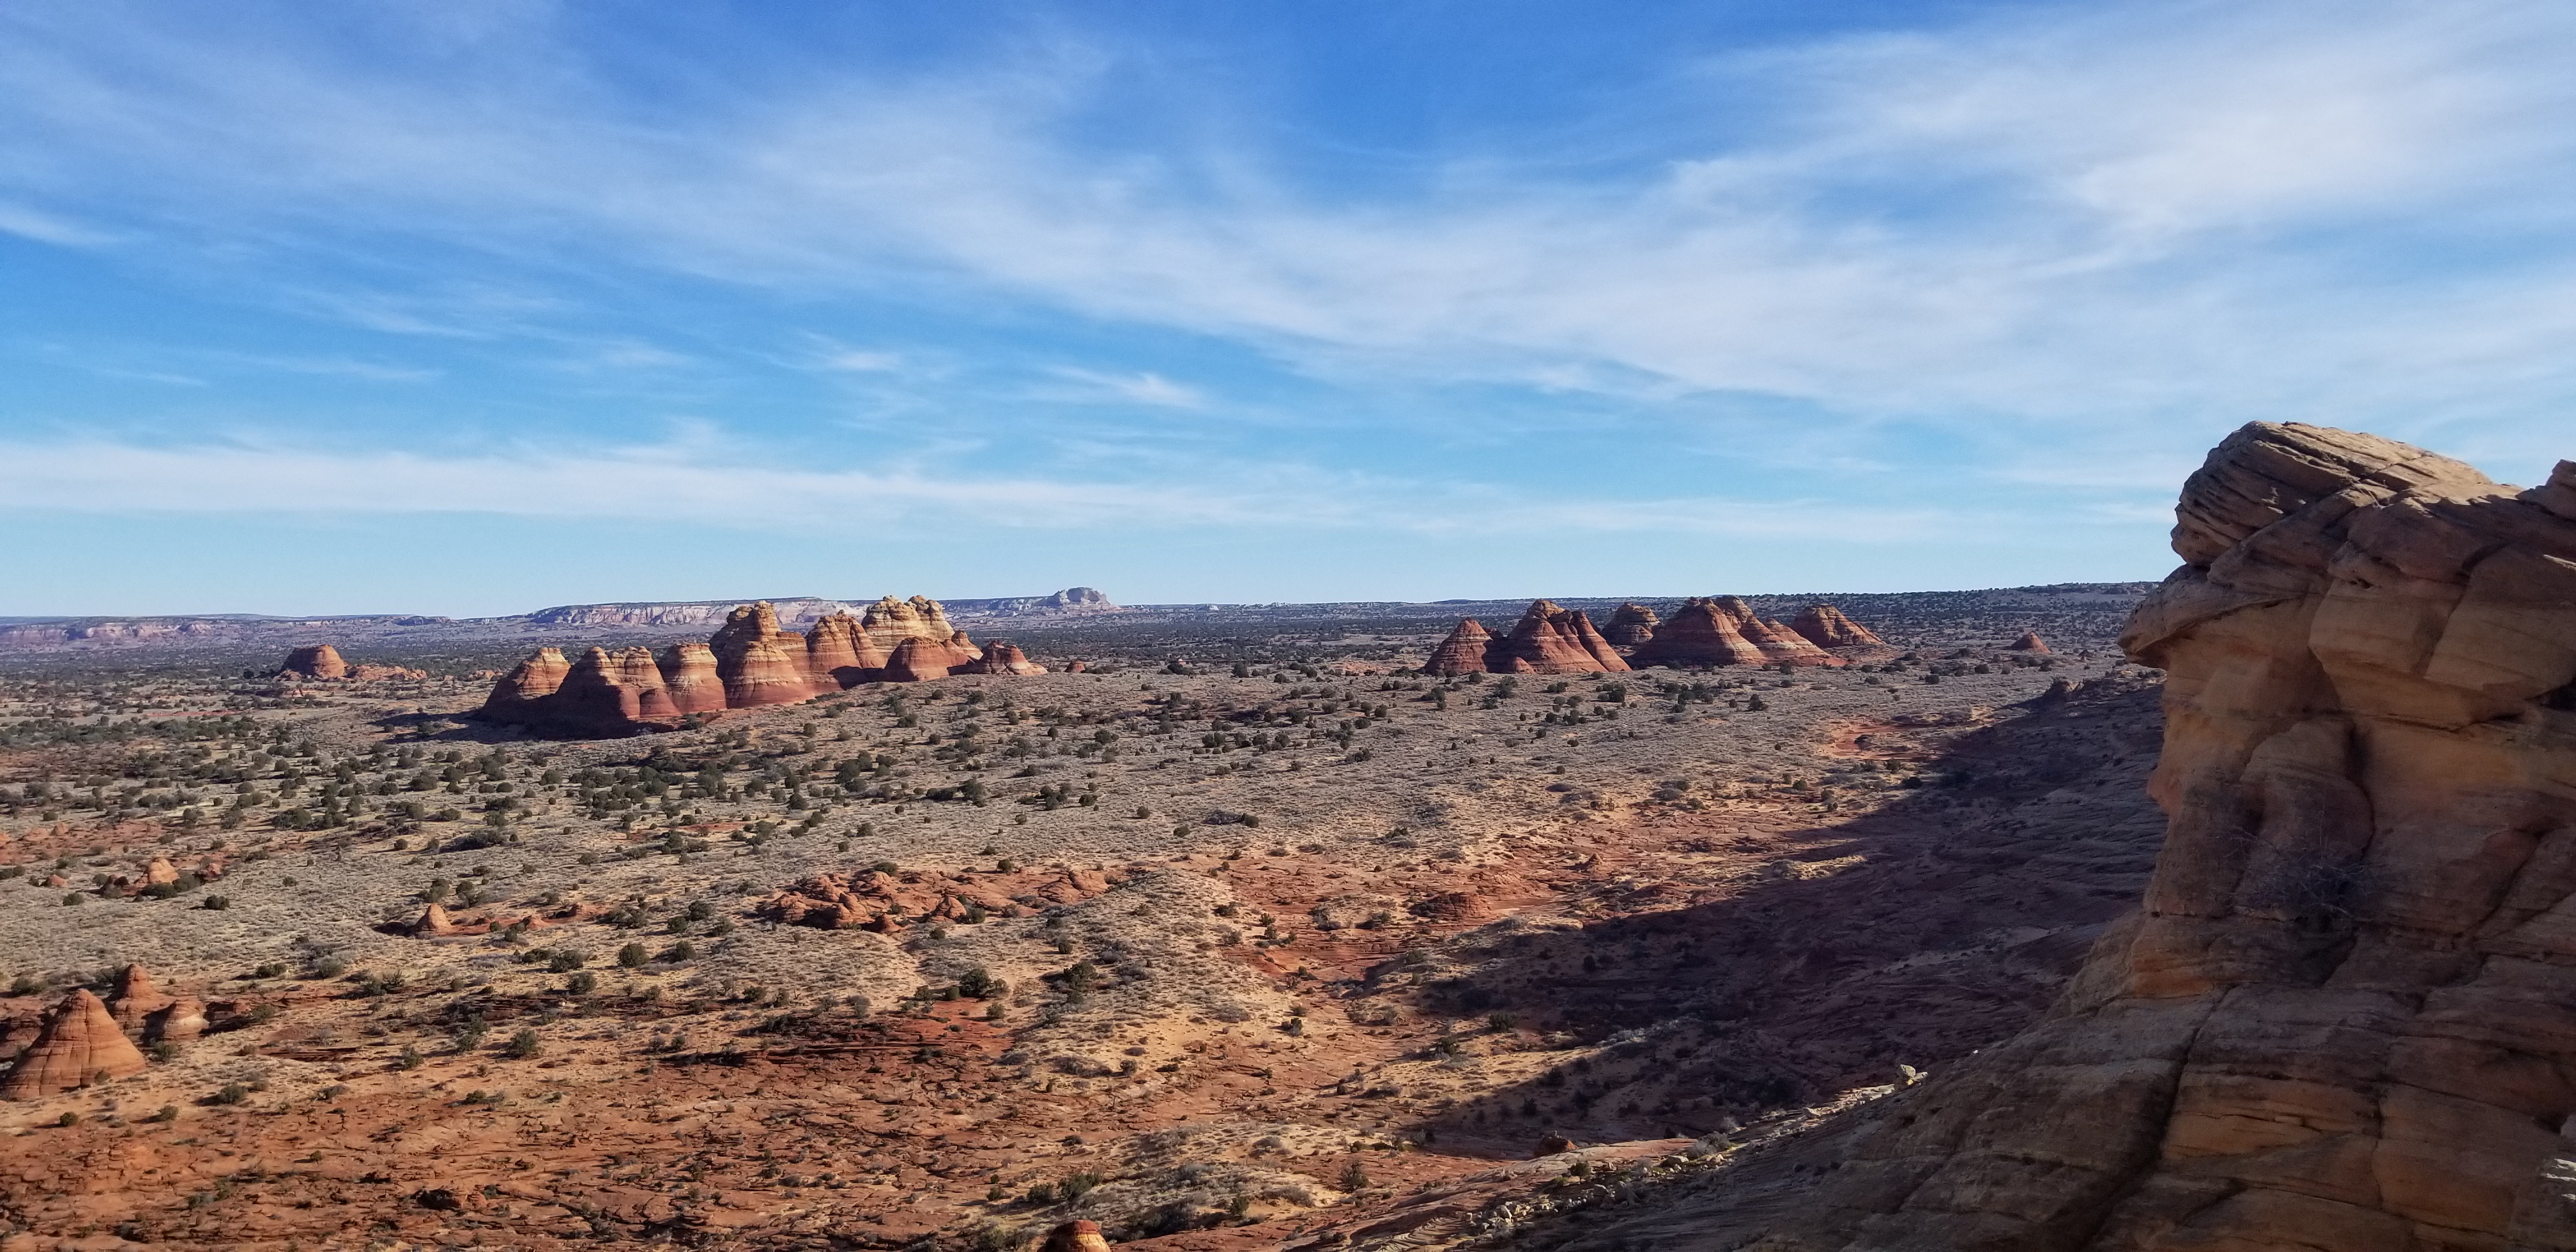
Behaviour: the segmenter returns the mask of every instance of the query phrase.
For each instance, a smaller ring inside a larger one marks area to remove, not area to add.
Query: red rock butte
[[[486,720],[524,726],[543,733],[598,737],[680,728],[687,720],[731,710],[800,702],[865,683],[925,681],[955,674],[1027,675],[1045,672],[1007,641],[980,646],[949,622],[941,605],[922,596],[904,600],[887,595],[858,618],[843,610],[824,617],[803,634],[781,630],[776,608],[766,601],[736,607],[707,643],[678,643],[657,655],[643,646],[591,648],[571,663],[554,647],[541,648],[499,680],[477,715]]]
[[[1621,672],[1658,665],[1679,668],[1744,665],[1833,666],[1891,650],[1879,638],[1829,604],[1812,605],[1787,624],[1762,618],[1739,597],[1687,599],[1670,619],[1660,619],[1649,607],[1629,602],[1615,612],[1609,631],[1597,630],[1584,612],[1563,609],[1546,599],[1534,602],[1507,636],[1494,637],[1476,619],[1464,619],[1433,651],[1422,668],[1428,674]]]

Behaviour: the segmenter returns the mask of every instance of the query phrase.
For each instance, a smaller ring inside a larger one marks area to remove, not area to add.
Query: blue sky
[[[776,594],[985,596],[1094,584],[1129,603],[1916,589],[2161,576],[2171,492],[2212,441],[2250,418],[2329,422],[2422,442],[2524,483],[2576,451],[2576,8],[2560,3],[1688,3],[550,4],[32,4],[0,7],[0,612],[509,612],[562,602]]]

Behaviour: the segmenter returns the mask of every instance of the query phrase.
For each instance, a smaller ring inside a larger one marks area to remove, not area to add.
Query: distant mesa
[[[272,677],[286,681],[347,681],[426,680],[429,676],[425,671],[403,667],[367,664],[350,666],[332,644],[325,643],[294,648],[283,665]]]
[[[1465,619],[1436,647],[1422,669],[1429,674],[1618,672],[1653,666],[1681,668],[1746,665],[1834,666],[1887,649],[1880,639],[1829,604],[1812,605],[1787,624],[1762,618],[1740,597],[1692,597],[1666,620],[1644,605],[1627,603],[1614,613],[1609,631],[1596,630],[1585,613],[1542,600],[1534,602],[1508,635],[1494,638],[1476,619]]]
[[[845,609],[825,615],[803,633],[782,630],[776,605],[765,601],[734,607],[707,643],[682,642],[655,653],[647,647],[591,648],[573,662],[556,647],[541,648],[498,681],[477,715],[486,720],[575,736],[613,736],[679,728],[689,717],[803,701],[872,681],[928,681],[958,673],[1024,675],[1046,672],[1006,641],[980,646],[949,622],[945,606],[919,595],[906,600],[887,595],[856,617]]]
[[[2045,654],[2052,650],[2036,632],[2026,632],[2008,646],[2008,650],[2028,653]]]
[[[532,612],[524,620],[532,626],[557,627],[611,626],[694,627],[722,625],[742,600],[686,602],[633,602],[556,606]],[[1072,587],[1048,595],[948,601],[943,611],[966,617],[1008,616],[1088,615],[1127,612],[1094,587]],[[818,597],[773,597],[768,600],[784,624],[810,623],[861,607],[854,602]]]

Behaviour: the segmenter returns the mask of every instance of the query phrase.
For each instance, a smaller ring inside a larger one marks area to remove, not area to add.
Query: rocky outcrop
[[[1704,596],[1687,599],[1673,615],[1656,626],[1653,637],[1629,656],[1629,663],[1636,668],[1659,666],[1682,668],[1763,664],[1766,659],[1762,651],[1737,630],[1734,617],[1721,611],[1716,601]]]
[[[978,659],[954,672],[999,675],[1032,675],[1046,673],[1045,668],[1029,660],[1016,645],[1006,641],[996,641],[985,644]]]
[[[349,678],[349,666],[332,645],[326,643],[294,648],[276,677],[331,681]]]
[[[1617,647],[1632,649],[1643,645],[1651,639],[1659,623],[1658,615],[1648,606],[1631,602],[1622,604],[1614,613],[1603,632],[1610,643]]]
[[[908,601],[885,597],[861,620],[842,610],[824,615],[805,635],[780,629],[776,606],[764,601],[736,607],[708,644],[673,644],[657,659],[647,647],[590,648],[577,663],[567,663],[556,648],[542,648],[497,683],[477,716],[550,734],[593,737],[681,728],[695,718],[737,709],[798,702],[867,682],[929,680],[957,673],[1020,675],[1045,672],[1011,644],[981,649],[966,633],[949,626],[940,604],[917,596]],[[891,654],[883,650],[888,637],[895,639]]]
[[[1840,660],[1781,623],[1760,618],[1748,602],[1739,597],[1722,597],[1715,602],[1716,611],[1728,618],[1738,634],[1758,650],[1766,663],[1811,666],[1840,664]]]
[[[437,937],[459,933],[459,928],[441,904],[433,902],[426,905],[421,915],[408,929],[411,935],[417,937]]]
[[[2008,645],[2008,650],[2038,654],[2045,654],[2051,651],[2043,639],[2035,632],[2026,632]]]
[[[0,1080],[0,1099],[24,1100],[41,1098],[143,1071],[148,1065],[143,1055],[121,1031],[104,1003],[87,989],[75,989],[48,1015],[32,1045],[18,1057],[4,1080]]]
[[[2138,608],[2121,642],[2131,660],[2165,670],[2166,745],[2150,791],[2168,815],[2167,839],[2141,910],[2104,937],[2061,1003],[2036,1027],[1893,1099],[1874,1132],[1790,1216],[1770,1219],[1764,1249],[2337,1249],[2576,1249],[2576,805],[2576,462],[2561,462],[2547,487],[2518,493],[2457,462],[2381,438],[2309,426],[2256,423],[2227,438],[2183,488],[2173,546],[2186,563]]]
[[[804,701],[820,693],[807,665],[805,641],[801,635],[780,630],[775,607],[766,601],[736,608],[710,641],[729,708],[743,708]]]
[[[1807,607],[1789,622],[1790,629],[1820,648],[1839,655],[1851,655],[1863,652],[1889,649],[1883,640],[1850,618],[1831,603],[1818,603]]]
[[[986,915],[1009,915],[1021,909],[1040,910],[1078,902],[1107,891],[1112,883],[1101,871],[1021,871],[1006,876],[909,872],[899,876],[870,869],[850,874],[824,873],[801,879],[768,898],[759,908],[760,915],[781,923],[829,929],[861,929],[889,933],[914,925],[967,921]]]
[[[675,712],[681,715],[718,713],[725,709],[724,686],[713,651],[706,644],[686,642],[668,646],[660,656],[658,667],[662,676],[666,696]]]
[[[886,650],[864,631],[860,620],[843,610],[818,619],[806,634],[809,674],[818,685],[829,684],[828,689],[842,689],[875,679],[889,660]]]
[[[1098,1223],[1087,1219],[1075,1219],[1060,1224],[1051,1229],[1041,1245],[1040,1252],[1108,1252],[1111,1246],[1105,1238]]]
[[[918,595],[904,601],[889,594],[868,607],[861,622],[864,633],[889,655],[906,639],[925,639],[935,643],[947,641],[956,631],[939,603]]]
[[[1493,639],[1476,619],[1466,618],[1461,620],[1448,636],[1435,648],[1422,668],[1424,673],[1444,676],[1486,671],[1486,652]]]
[[[490,720],[515,723],[546,720],[542,702],[555,693],[569,673],[571,666],[556,647],[544,647],[539,649],[500,679],[480,710],[482,716]]]

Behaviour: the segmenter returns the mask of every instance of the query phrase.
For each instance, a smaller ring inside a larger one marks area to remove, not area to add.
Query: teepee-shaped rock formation
[[[1436,647],[1422,668],[1425,673],[1442,676],[1486,672],[1486,652],[1493,638],[1475,618],[1466,618],[1461,620],[1448,636]]]
[[[2008,650],[2036,654],[2049,654],[2051,650],[2044,640],[2035,632],[2026,632],[2008,646]]]
[[[105,1004],[86,988],[73,990],[45,1020],[33,1044],[19,1056],[0,1086],[0,1098],[19,1100],[41,1098],[139,1072],[147,1067],[146,1059],[121,1030]]]
[[[1629,660],[1634,667],[1666,666],[1676,668],[1746,665],[1760,665],[1767,659],[1759,648],[1740,634],[1732,615],[1722,612],[1715,600],[1705,597],[1692,597],[1656,627],[1653,637],[1633,653]]]
[[[1829,603],[1818,603],[1803,609],[1789,624],[1791,629],[1820,648],[1843,655],[1888,648],[1883,640]]]

